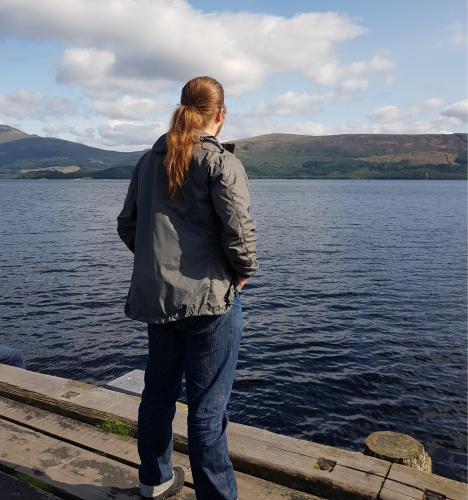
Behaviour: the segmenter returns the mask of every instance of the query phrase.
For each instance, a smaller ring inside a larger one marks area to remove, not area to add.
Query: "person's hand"
[[[242,277],[237,275],[236,278],[236,286],[239,285],[241,289],[242,289],[246,282],[247,282],[248,278]]]

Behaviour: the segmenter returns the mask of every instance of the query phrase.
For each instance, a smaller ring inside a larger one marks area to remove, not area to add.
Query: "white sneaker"
[[[171,479],[158,485],[146,485],[140,481],[139,486],[141,496],[146,498],[161,499],[161,500],[177,494],[184,486],[184,470],[180,467],[173,467],[173,474]]]

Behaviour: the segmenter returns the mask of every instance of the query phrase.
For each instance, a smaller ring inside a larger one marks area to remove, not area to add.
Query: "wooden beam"
[[[21,426],[0,419],[0,442],[9,444],[2,449],[0,456],[0,467],[14,475],[21,474],[34,479],[39,488],[47,489],[53,494],[61,497],[65,493],[70,498],[88,500],[141,500],[138,488],[138,474],[136,469],[102,456],[34,431],[28,430]],[[179,498],[186,500],[195,500],[194,491],[185,486]]]
[[[136,440],[130,437],[117,435],[88,424],[60,415],[52,413],[15,401],[0,397],[0,421],[7,421],[23,427],[25,431],[32,430],[44,435],[97,454],[137,469],[139,465],[139,459]],[[319,497],[303,493],[238,472],[236,473],[239,495],[241,499],[270,500],[320,500]],[[182,467],[185,473],[185,481],[188,486],[193,487],[193,481],[188,456],[174,451],[173,456],[173,464]]]
[[[277,434],[266,430],[230,422],[227,430],[230,456],[237,471],[294,489],[328,498],[343,497],[350,500],[357,498],[376,498],[384,488],[387,476],[394,481],[423,490],[426,486],[424,481],[413,484],[410,477],[418,472],[406,467],[405,474],[391,478],[389,473],[395,470],[390,462],[363,454]],[[0,364],[0,395],[92,424],[118,419],[125,423],[135,436],[138,407],[141,398],[58,377],[28,371]],[[174,450],[187,454],[187,409],[179,404],[173,423]],[[445,484],[460,488],[465,484],[454,481]],[[331,465],[325,469],[316,469],[318,463]]]

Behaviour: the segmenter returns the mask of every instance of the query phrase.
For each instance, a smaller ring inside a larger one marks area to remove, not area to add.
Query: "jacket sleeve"
[[[239,276],[247,278],[254,275],[259,268],[256,258],[256,223],[250,215],[250,199],[248,178],[244,167],[240,160],[233,155],[219,155],[211,164],[209,181],[211,198],[216,212],[221,222],[221,238],[224,251],[233,268]]]
[[[117,218],[117,231],[119,236],[133,254],[135,251],[135,240],[137,220],[137,193],[138,189],[137,166],[134,168],[123,207]]]

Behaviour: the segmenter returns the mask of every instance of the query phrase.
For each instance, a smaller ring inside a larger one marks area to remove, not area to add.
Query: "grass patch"
[[[131,436],[132,434],[131,429],[123,422],[119,420],[110,420],[100,423],[100,427],[105,430],[121,436]]]

